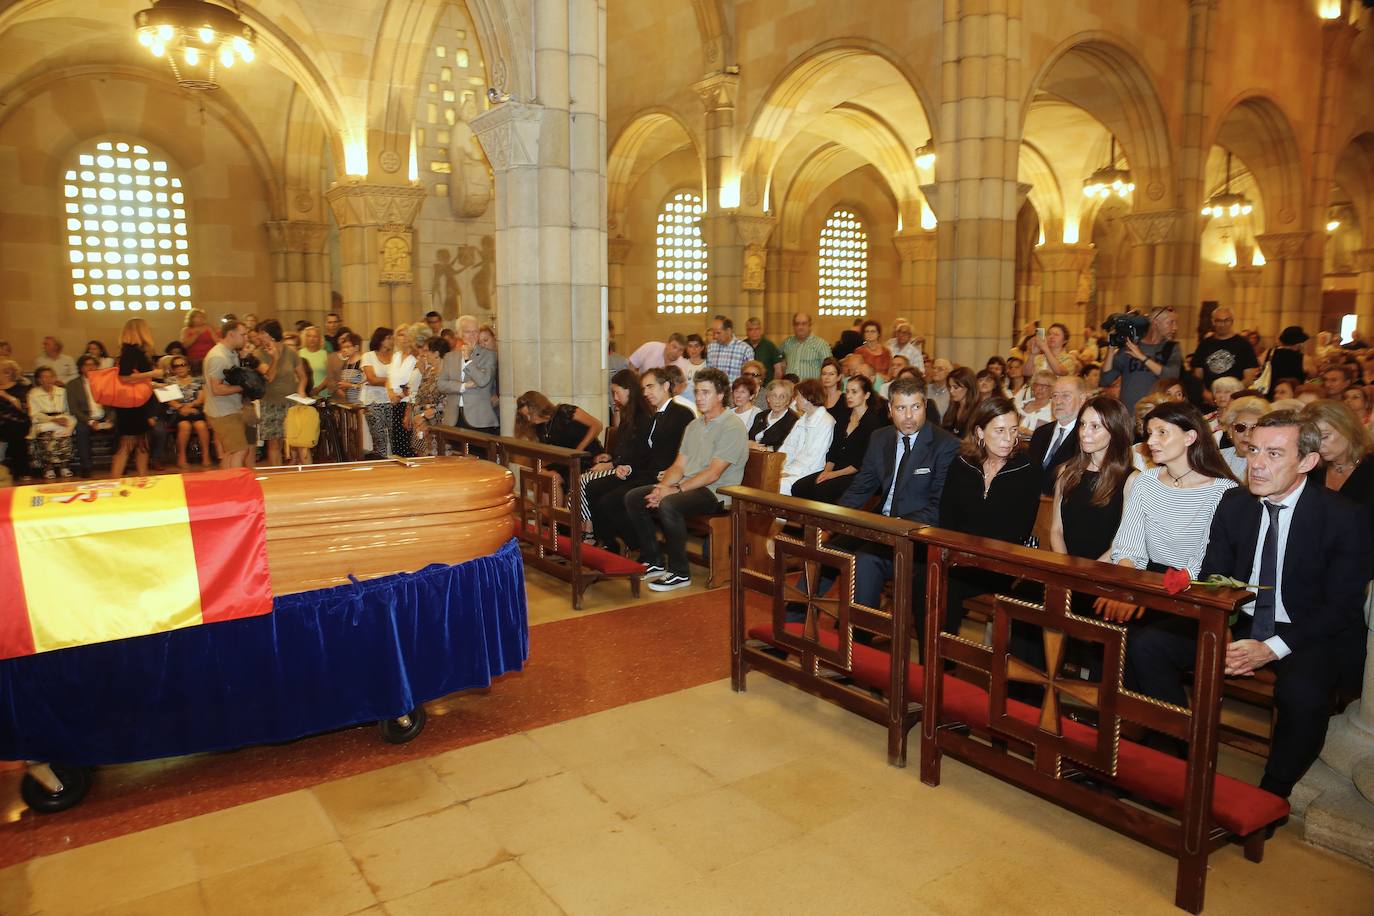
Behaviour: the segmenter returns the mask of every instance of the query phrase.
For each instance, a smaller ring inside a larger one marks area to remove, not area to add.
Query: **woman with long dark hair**
[[[843,423],[842,415],[846,410],[845,394],[841,367],[838,361],[831,357],[827,357],[822,363],[819,373],[819,377],[825,393],[825,406],[838,423]]]
[[[392,422],[392,407],[388,392],[388,373],[393,354],[393,330],[388,327],[377,327],[371,335],[367,352],[363,356],[360,363],[365,383],[362,388],[361,401],[364,406],[366,422],[371,444],[371,452],[383,458],[391,456],[390,433]]]
[[[531,390],[522,394],[517,400],[515,437],[555,446],[600,454],[601,447],[597,437],[602,428],[601,422],[573,404],[554,405],[542,392]]]
[[[1050,536],[1051,548],[1057,553],[1105,561],[1109,561],[1112,543],[1122,518],[1124,504],[1137,474],[1132,457],[1133,420],[1129,411],[1119,400],[1098,395],[1089,399],[1079,411],[1077,427],[1080,448],[1076,455],[1060,466],[1054,493],[1054,505]]]
[[[971,428],[970,424],[971,418],[978,405],[976,377],[971,369],[961,366],[950,371],[946,382],[949,394],[949,406],[942,416],[941,424],[947,431],[962,439]]]
[[[1208,422],[1196,408],[1183,400],[1160,403],[1146,415],[1147,446],[1155,467],[1145,470],[1135,480],[1124,507],[1122,520],[1112,544],[1110,560],[1120,565],[1161,572],[1169,568],[1180,568],[1197,577],[1208,545],[1212,515],[1224,492],[1238,485],[1217,446]],[[1099,598],[1094,605],[1107,618],[1125,622],[1139,616],[1143,609],[1128,603]]]

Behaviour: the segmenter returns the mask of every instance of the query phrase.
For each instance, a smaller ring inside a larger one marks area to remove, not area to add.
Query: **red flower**
[[[1190,575],[1187,570],[1170,568],[1163,573],[1163,583],[1167,592],[1172,595],[1180,593],[1188,588],[1191,583]]]

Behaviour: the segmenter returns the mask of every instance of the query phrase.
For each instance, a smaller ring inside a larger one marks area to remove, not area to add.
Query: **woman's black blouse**
[[[795,424],[798,418],[796,414],[789,410],[779,419],[769,427],[768,420],[771,411],[765,409],[756,416],[749,432],[749,439],[772,449],[780,448]]]
[[[1022,453],[1012,456],[994,478],[986,496],[983,491],[983,472],[981,466],[960,455],[951,462],[942,494],[940,508],[940,527],[1015,544],[1023,544],[1032,533],[1038,510],[1041,491],[1041,468]]]
[[[848,467],[861,468],[873,432],[889,423],[886,417],[871,408],[867,408],[852,434],[847,433],[850,416],[846,415],[844,425],[837,423],[834,428],[831,445],[825,460],[838,470]]]
[[[1069,555],[1096,560],[1109,550],[1121,521],[1124,503],[1124,487],[1129,475],[1123,477],[1104,507],[1091,504],[1099,472],[1085,470],[1077,486],[1061,495],[1060,512],[1064,541]]]
[[[576,449],[589,428],[575,419],[576,406],[571,404],[558,405],[553,416],[545,423],[537,424],[535,428],[540,442],[551,445],[572,449]],[[600,444],[596,439],[587,445],[585,450],[595,455],[602,452]]]

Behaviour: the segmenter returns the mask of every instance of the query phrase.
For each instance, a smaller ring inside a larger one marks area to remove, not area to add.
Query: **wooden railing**
[[[362,405],[334,399],[319,403],[321,410],[321,446],[324,450],[324,457],[317,456],[317,461],[355,462],[363,460],[365,452],[366,408]]]
[[[888,761],[904,764],[906,729],[921,721],[921,780],[938,786],[942,756],[948,754],[1169,854],[1178,860],[1175,903],[1194,913],[1202,910],[1209,853],[1238,838],[1252,862],[1262,858],[1266,826],[1287,814],[1287,801],[1216,772],[1228,617],[1253,596],[1244,590],[1192,588],[1171,596],[1161,576],[744,488],[729,488],[737,544],[753,515],[775,516],[805,531],[801,539],[779,536],[766,571],[743,549],[734,555],[731,636],[734,687],[740,691],[752,666],[888,725]],[[1126,689],[1123,673],[1129,640],[1142,624],[1115,624],[1081,612],[1084,599],[1103,597],[1147,608],[1147,624],[1180,617],[1198,628],[1189,708],[1177,707]],[[853,557],[825,542],[826,531],[893,549],[892,609],[867,608],[852,602]],[[987,639],[942,632],[951,571],[993,576]],[[913,556],[926,568],[924,664],[909,661]],[[798,587],[800,566],[810,584],[821,564],[840,570],[832,598],[818,600]],[[746,626],[746,596],[751,590],[768,596],[772,619],[767,625]],[[1013,652],[1013,628],[1044,648],[1044,665]],[[1185,760],[1152,748],[1144,740],[1152,732],[1187,748]],[[1038,706],[1008,696],[1012,684],[1032,685],[1043,697]],[[853,639],[856,628],[892,640],[886,652]],[[788,601],[806,606],[805,624],[789,626],[784,615]],[[1094,663],[1074,665],[1070,645]]]
[[[908,665],[911,634],[911,589],[915,523],[790,497],[742,486],[721,489],[731,497],[732,582],[731,605],[732,684],[736,691],[744,691],[747,671],[753,667],[828,699],[887,727],[889,763],[905,766],[908,733],[919,719],[919,709],[909,705]],[[826,545],[833,534],[892,551],[897,580],[908,588],[894,587],[891,609],[869,608],[853,601],[854,556]],[[892,658],[883,699],[876,697],[854,680],[855,629],[890,642]],[[746,593],[753,591],[769,599],[772,650],[749,644],[746,620]],[[774,537],[772,559],[757,554],[757,540],[748,536],[761,522],[769,526],[776,517],[802,527],[802,539],[782,533]],[[826,597],[813,595],[822,568],[835,569],[833,587]],[[805,620],[799,630],[786,627],[787,604],[805,605]],[[796,654],[796,660],[777,658],[776,648]],[[806,574],[806,588],[788,579]]]

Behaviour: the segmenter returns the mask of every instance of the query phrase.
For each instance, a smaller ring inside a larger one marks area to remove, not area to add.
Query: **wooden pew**
[[[705,538],[701,550],[688,549],[688,560],[708,568],[707,587],[712,589],[730,582],[730,559],[733,540],[730,531],[730,515],[728,510],[718,515],[692,517],[688,522],[688,533]],[[741,486],[773,493],[778,493],[786,454],[779,452],[767,452],[750,450]],[[745,539],[753,548],[752,552],[757,555],[772,532],[772,524],[761,519],[753,519],[747,529]]]
[[[595,582],[616,578],[628,579],[632,596],[640,597],[640,581],[646,570],[642,564],[584,542],[580,508],[582,464],[588,453],[513,438],[496,436],[460,428],[441,425],[431,427],[432,434],[453,451],[471,457],[494,461],[511,468],[516,477],[517,536],[523,545],[527,564],[571,583],[573,609],[581,609],[583,591]],[[568,475],[566,494],[562,474]]]
[[[1223,844],[1239,839],[1249,860],[1262,860],[1266,827],[1288,815],[1288,801],[1216,771],[1223,667],[1221,651],[1228,615],[1251,597],[1242,590],[1196,589],[1170,596],[1160,576],[916,525],[898,539],[925,545],[927,553],[926,665],[909,659],[910,546],[900,546],[892,591],[896,606],[891,614],[854,605],[844,598],[809,598],[783,577],[787,558],[841,567],[836,594],[847,595],[843,573],[853,562],[825,550],[818,537],[822,528],[852,535],[868,529],[867,539],[880,541],[897,520],[731,487],[733,532],[740,537],[752,513],[806,525],[804,542],[779,537],[772,574],[754,571],[737,555],[732,561],[732,681],[742,691],[748,668],[757,668],[870,717],[886,712],[889,762],[902,765],[906,726],[921,720],[921,781],[938,786],[942,756],[947,754],[1174,856],[1178,861],[1175,904],[1193,913],[1202,911],[1208,854]],[[1124,690],[1120,678],[1128,628],[1072,613],[1067,598],[1072,591],[1102,596],[1197,620],[1201,636],[1195,663],[1192,709],[1179,709]],[[979,568],[1039,583],[1049,598],[1038,605],[1015,596],[994,596],[991,609],[992,638],[985,643],[940,632],[950,568]],[[1084,682],[1058,664],[1069,639],[1101,645],[1108,674],[1098,682]],[[1042,671],[1010,655],[1011,621],[1041,627],[1050,663]],[[1188,744],[1185,761],[1121,737],[1123,721],[1158,731]],[[747,590],[769,595],[773,611],[770,622],[745,629],[744,603]],[[1038,708],[1009,698],[1007,686],[1017,681],[1046,687],[1046,701]],[[1094,709],[1100,729],[1069,718],[1059,701],[1070,695]],[[854,627],[890,637],[890,653],[853,641]],[[809,607],[805,623],[786,621],[783,608],[788,601],[802,601]],[[855,686],[883,693],[867,703],[856,697]],[[948,662],[961,666],[960,674],[946,673]],[[977,684],[965,679],[970,671],[982,675]]]

